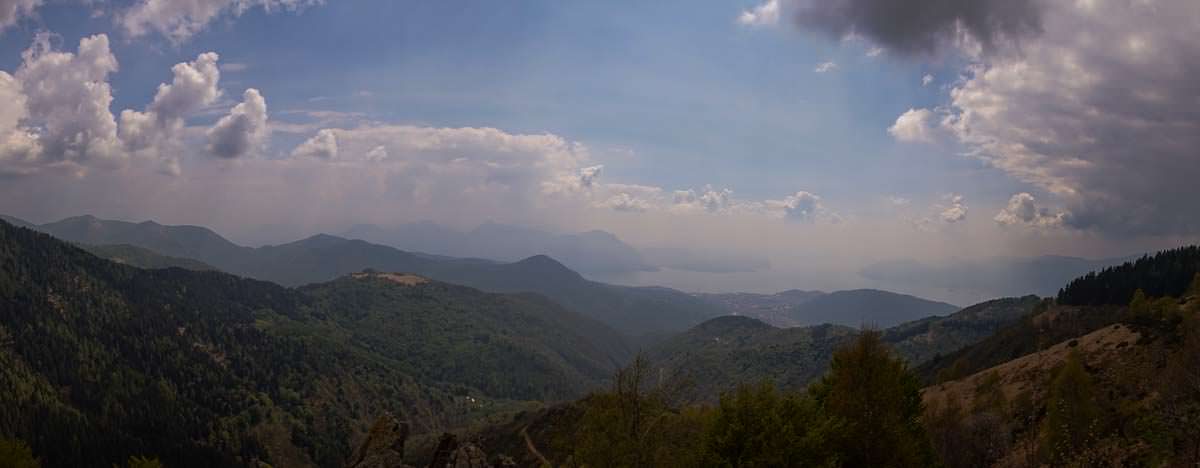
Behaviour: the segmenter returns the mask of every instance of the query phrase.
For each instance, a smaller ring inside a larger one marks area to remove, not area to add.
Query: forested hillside
[[[1200,409],[1200,281],[1200,277],[1179,297],[1149,298],[1139,291],[1128,307],[1113,306],[1097,309],[1063,306],[1046,306],[1011,330],[967,349],[939,374],[939,383],[924,389],[925,424],[944,463],[950,467],[1011,466],[1193,466],[1200,462],[1200,432],[1195,431]]]
[[[666,288],[616,286],[588,280],[551,258],[541,255],[510,263],[433,256],[401,251],[391,247],[326,235],[318,235],[286,244],[254,248],[238,246],[206,228],[195,226],[167,226],[152,222],[132,223],[81,216],[35,227],[63,240],[91,245],[128,244],[168,256],[195,259],[227,272],[289,286],[295,286],[326,281],[369,268],[382,271],[414,273],[433,279],[477,288],[493,292],[534,292],[544,295],[573,311],[603,322],[625,333],[636,336],[650,333],[680,331],[709,318],[724,314],[724,309],[684,293]]]
[[[668,374],[689,380],[689,394],[700,399],[711,399],[741,383],[768,380],[784,389],[802,389],[827,370],[833,352],[859,335],[859,329],[837,325],[823,325],[808,327],[776,328],[749,317],[728,316],[710,320],[647,351],[649,360]],[[981,303],[945,317],[932,317],[881,330],[881,339],[908,363],[915,366],[942,354],[951,353],[988,337],[993,333],[1029,314],[1040,299],[1029,297],[1002,299]]]
[[[108,261],[45,235],[0,222],[0,371],[6,384],[0,388],[0,437],[26,440],[46,466],[110,466],[136,454],[158,457],[169,466],[233,466],[267,462],[279,466],[341,466],[368,423],[384,412],[403,416],[417,432],[437,431],[512,407],[517,400],[573,398],[601,383],[626,353],[615,332],[536,297],[489,294],[422,279],[399,281],[383,273],[366,273],[298,291],[217,272],[196,272],[176,268],[144,270]]]
[[[692,380],[661,372],[654,364],[639,361],[618,375],[613,387],[572,404],[523,414],[507,425],[495,426],[480,436],[481,443],[517,454],[522,462],[533,465],[549,460],[563,465],[658,466],[944,466],[952,468],[1062,466],[1195,466],[1200,460],[1200,433],[1195,430],[1200,410],[1200,274],[1180,297],[1152,297],[1139,290],[1127,306],[1085,307],[1055,304],[1032,297],[994,301],[960,311],[959,324],[977,320],[992,327],[1014,316],[1021,320],[959,353],[954,374],[942,373],[942,381],[919,390],[918,378],[890,348],[887,337],[913,339],[942,325],[923,320],[882,334],[870,331],[845,340],[831,355],[827,373],[804,389],[756,382],[754,375],[742,374],[730,381],[717,400],[695,398]],[[771,336],[811,329],[775,329],[753,319],[729,317],[706,322],[684,336],[717,349],[732,348],[759,359]],[[712,369],[754,370],[728,352],[731,365]]]
[[[140,268],[149,269],[158,269],[174,267],[197,271],[216,270],[216,268],[202,262],[188,258],[172,257],[159,254],[147,249],[125,244],[109,245],[78,244],[79,247],[99,257]]]
[[[1189,246],[1159,252],[1152,256],[1145,256],[1135,261],[1093,272],[1072,281],[1060,290],[1057,303],[1068,305],[1123,305],[1129,303],[1137,289],[1152,297],[1178,297],[1186,291],[1195,274],[1200,271],[1200,246]]]

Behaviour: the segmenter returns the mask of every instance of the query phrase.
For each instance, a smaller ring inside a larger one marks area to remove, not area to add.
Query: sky
[[[693,289],[833,289],[863,284],[856,270],[873,263],[909,259],[931,262],[1051,254],[1112,258],[1195,242],[1200,231],[1200,79],[1200,2],[1189,0],[978,0],[973,2],[861,0],[629,1],[171,0],[0,0],[0,212],[40,223],[85,213],[108,218],[204,225],[245,244],[279,243],[363,223],[390,225],[428,220],[464,229],[490,220],[563,232],[603,229],[638,247],[672,247],[770,260],[771,270],[737,278],[688,274],[640,279]]]

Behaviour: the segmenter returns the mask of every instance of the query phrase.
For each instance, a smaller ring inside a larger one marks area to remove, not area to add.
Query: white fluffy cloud
[[[0,102],[6,103],[0,110],[0,174],[20,174],[32,169],[41,152],[40,144],[36,135],[21,125],[27,114],[25,97],[21,90],[21,83],[15,78],[6,72],[0,71]]]
[[[931,142],[933,131],[930,126],[930,121],[933,116],[932,111],[923,108],[921,109],[910,109],[899,116],[894,124],[887,130],[889,134],[899,141],[906,142]]]
[[[926,74],[922,76],[921,82],[922,86],[927,86],[933,82],[934,78],[932,74]]]
[[[214,104],[220,96],[218,56],[211,52],[199,54],[194,61],[175,64],[172,82],[160,84],[153,99],[142,111],[124,110],[118,122],[110,109],[113,96],[109,76],[118,70],[118,61],[110,49],[108,37],[102,34],[82,38],[75,52],[55,50],[50,44],[54,38],[50,33],[40,33],[22,56],[22,62],[13,75],[0,70],[0,100],[6,104],[0,111],[0,173],[12,175],[31,175],[43,170],[58,169],[81,175],[93,168],[120,169],[135,161],[157,161],[161,171],[178,174],[180,155],[188,151],[183,141],[187,119]]]
[[[821,196],[805,191],[799,191],[780,200],[769,200],[765,203],[768,208],[781,211],[783,217],[788,220],[805,223],[809,223],[824,220],[837,221],[838,217],[830,212],[824,207]]]
[[[220,72],[217,63],[219,58],[216,53],[208,52],[199,55],[195,61],[176,64],[172,69],[173,79],[171,83],[160,84],[153,100],[144,111],[125,110],[121,112],[119,136],[129,150],[136,151],[149,149],[159,154],[174,153],[172,146],[180,130],[184,127],[186,118],[205,107],[211,105],[221,94],[219,87]]]
[[[591,190],[595,185],[603,170],[603,165],[596,165],[560,173],[542,184],[543,191],[549,194],[573,194]]]
[[[733,208],[734,204],[732,200],[733,191],[727,188],[719,189],[714,189],[711,185],[707,185],[701,190],[697,191],[692,189],[673,191],[673,202],[676,207],[687,209],[701,210],[712,213],[726,212]]]
[[[781,0],[768,0],[763,3],[749,10],[743,11],[737,18],[738,23],[747,26],[772,26],[778,24],[781,16]]]
[[[541,200],[557,200],[565,202],[587,202],[598,187],[602,166],[590,164],[587,147],[552,134],[514,134],[493,128],[445,128],[371,124],[347,129],[324,129],[291,151],[294,156],[320,156],[316,158],[298,158],[311,161],[334,159],[325,156],[335,155],[339,166],[346,168],[370,168],[390,177],[384,184],[406,193],[412,200],[422,203],[440,202],[445,206],[502,203],[511,208],[532,207]]]
[[[1142,2],[1119,0],[1093,0],[1073,2],[1044,2],[1043,33],[1010,53],[987,56],[969,68],[966,78],[952,90],[947,127],[981,159],[1023,181],[1039,186],[1065,203],[1072,215],[1063,221],[1075,227],[1121,234],[1192,234],[1200,232],[1200,218],[1196,217],[1194,203],[1200,192],[1200,113],[1195,112],[1200,102],[1196,84],[1200,68],[1200,3],[1190,0]],[[1024,220],[1028,210],[1010,213],[1013,219]]]
[[[267,124],[267,109],[265,100],[258,90],[251,88],[244,92],[243,101],[232,108],[227,116],[223,117],[207,130],[208,150],[212,155],[223,158],[232,159],[250,156],[260,150],[269,132]]]
[[[329,160],[336,159],[338,154],[338,148],[336,136],[332,129],[322,129],[314,136],[307,140],[297,147],[291,153],[292,157],[310,157]],[[372,155],[368,152],[367,158],[377,160],[386,158],[386,150],[381,148],[382,153],[376,153]]]
[[[940,211],[939,216],[942,222],[953,223],[965,220],[967,215],[968,208],[962,195],[952,194],[945,197],[949,204],[945,206],[939,206]]]
[[[81,39],[76,53],[56,51],[50,46],[51,36],[44,33],[37,36],[32,46],[22,54],[23,61],[14,76],[24,96],[25,109],[14,112],[23,116],[20,120],[25,129],[16,132],[36,133],[37,155],[27,154],[21,163],[77,166],[86,163],[115,163],[123,156],[117,137],[117,125],[109,108],[112,98],[111,87],[107,81],[108,75],[118,70],[118,62],[110,50],[106,35],[97,35]],[[16,170],[37,170],[30,166]]]
[[[140,0],[121,14],[118,21],[126,33],[134,37],[156,32],[165,36],[175,42],[180,42],[203,30],[208,24],[224,15],[237,16],[253,8],[260,8],[268,12],[279,10],[295,11],[311,5],[321,4],[324,0]]]
[[[42,2],[42,0],[0,0],[0,32],[2,32],[23,17],[31,15],[34,11]]]
[[[1066,213],[1054,213],[1043,207],[1038,207],[1035,197],[1028,193],[1021,192],[1012,196],[1007,205],[992,219],[1000,225],[1022,225],[1036,227],[1061,227],[1070,215]]]

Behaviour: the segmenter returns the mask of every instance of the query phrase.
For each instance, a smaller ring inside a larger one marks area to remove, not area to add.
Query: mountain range
[[[247,247],[234,244],[209,229],[197,226],[168,226],[149,221],[139,223],[105,220],[89,216],[80,216],[37,226],[25,224],[64,240],[87,245],[132,245],[164,256],[193,259],[229,273],[291,286],[327,281],[369,268],[381,271],[413,273],[436,280],[473,287],[492,292],[533,292],[541,294],[574,311],[601,321],[631,336],[683,330],[704,320],[724,313],[723,309],[685,293],[666,288],[617,286],[588,280],[548,256],[536,255],[510,264],[488,260],[455,258],[402,251],[391,247],[322,234],[294,242],[275,246]]]
[[[41,233],[0,222],[0,357],[0,432],[29,441],[48,466],[109,466],[137,453],[152,453],[171,466],[234,466],[266,462],[278,466],[341,466],[375,415],[402,414],[419,432],[433,432],[518,406],[525,402],[575,398],[599,386],[630,356],[623,338],[612,329],[533,294],[493,294],[410,275],[364,272],[296,289],[219,272],[179,269],[141,269],[105,260]]]
[[[456,257],[481,258],[507,262],[515,261],[537,255],[546,255],[554,258],[574,270],[584,273],[614,273],[653,270],[653,266],[646,261],[638,250],[625,243],[609,232],[596,230],[575,234],[558,234],[530,228],[488,222],[468,231],[458,231],[429,221],[389,227],[366,224],[355,225],[340,235],[346,238],[363,240],[404,250]]]

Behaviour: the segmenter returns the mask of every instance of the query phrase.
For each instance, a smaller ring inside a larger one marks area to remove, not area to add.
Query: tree
[[[903,361],[893,356],[882,340],[880,332],[866,329],[854,343],[837,351],[833,356],[829,373],[809,389],[831,426],[828,444],[840,456],[838,463],[844,466],[866,466],[889,467],[928,466],[932,463],[932,450],[920,420],[923,410],[919,381],[909,370]]]
[[[702,411],[676,408],[674,399],[679,389],[664,382],[651,382],[649,361],[639,353],[629,367],[616,372],[611,391],[593,394],[581,401],[585,409],[572,445],[573,463],[586,467],[637,468],[650,467],[697,466],[702,452],[695,444],[703,432],[706,418]]]
[[[1072,350],[1066,361],[1057,372],[1051,385],[1047,402],[1047,413],[1041,428],[1040,452],[1047,462],[1061,463],[1069,460],[1096,439],[1098,430],[1100,411],[1094,400],[1095,396],[1092,379],[1083,367],[1083,358],[1077,350]]]
[[[763,382],[756,385],[742,385],[735,391],[722,394],[705,437],[705,466],[734,468],[788,466],[817,466],[830,465],[832,460],[822,444],[824,426],[818,416],[818,410],[813,400],[801,394],[781,394],[771,383]]]
[[[0,468],[39,468],[40,462],[34,457],[30,448],[26,443],[20,440],[6,439],[0,439]]]

